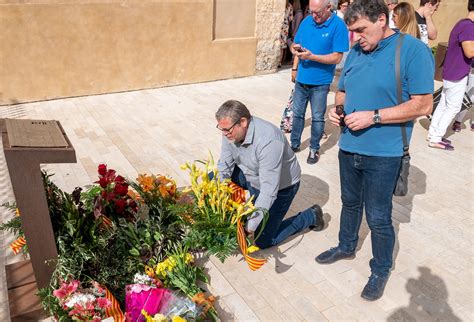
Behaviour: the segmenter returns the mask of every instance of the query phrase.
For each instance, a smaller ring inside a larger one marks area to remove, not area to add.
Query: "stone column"
[[[284,0],[256,0],[256,33],[257,41],[256,64],[256,74],[263,73],[276,72],[280,59],[280,42],[279,42],[281,26],[283,21],[286,1]]]

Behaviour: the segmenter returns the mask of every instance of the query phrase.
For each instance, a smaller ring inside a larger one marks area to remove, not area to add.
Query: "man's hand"
[[[329,110],[328,116],[331,123],[332,124],[335,126],[340,126],[340,122],[341,118],[336,112],[336,108],[334,107]]]
[[[345,120],[346,125],[350,130],[355,131],[361,130],[366,128],[374,124],[373,122],[373,118],[374,112],[372,111],[357,111],[359,112],[354,112],[345,116],[344,120]]]
[[[305,48],[303,52],[296,52],[296,57],[297,55],[298,59],[309,60],[311,59],[311,57],[313,54],[310,50],[306,49]]]
[[[246,234],[248,239],[250,240],[251,244],[255,244],[255,232],[253,231],[249,231],[246,229],[245,228],[245,232]]]
[[[302,49],[302,46],[300,44],[294,43],[290,46],[290,50],[293,55],[297,55],[298,51]]]
[[[294,84],[296,80],[296,78],[297,71],[296,70],[292,70],[291,73],[291,80]]]
[[[438,6],[437,5],[433,5],[429,3],[427,3],[425,7],[426,9],[424,13],[425,18],[428,17],[430,18],[434,13],[437,9]]]

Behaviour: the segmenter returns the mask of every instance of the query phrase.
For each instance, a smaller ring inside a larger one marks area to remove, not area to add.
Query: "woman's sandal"
[[[440,142],[429,142],[428,146],[432,148],[434,148],[449,151],[454,151],[454,146],[453,146],[449,143],[447,143],[442,141]]]
[[[443,137],[441,140],[441,143],[447,144],[451,145],[452,141]],[[428,137],[427,136],[426,141],[430,141],[430,138]]]

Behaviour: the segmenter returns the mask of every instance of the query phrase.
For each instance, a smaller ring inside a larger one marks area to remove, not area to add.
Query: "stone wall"
[[[256,73],[273,72],[277,69],[280,58],[280,44],[279,42],[281,26],[284,16],[285,4],[285,0],[257,0],[256,17],[256,36],[257,40],[256,63]]]
[[[58,0],[0,0],[0,105],[59,98],[134,90],[254,75],[256,46],[255,29],[255,0],[95,0],[62,1]]]

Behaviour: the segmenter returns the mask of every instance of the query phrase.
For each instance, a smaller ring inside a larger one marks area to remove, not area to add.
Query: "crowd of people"
[[[254,198],[257,210],[246,223],[246,232],[261,249],[277,245],[289,237],[308,228],[317,231],[324,229],[325,223],[321,206],[315,205],[285,220],[286,214],[299,188],[301,177],[301,169],[295,154],[301,150],[301,138],[304,127],[306,107],[309,101],[311,108],[311,136],[307,163],[315,165],[320,159],[319,147],[325,124],[327,94],[335,73],[336,65],[342,63],[344,52],[348,52],[338,81],[334,107],[330,108],[328,117],[331,124],[341,128],[338,154],[342,205],[337,245],[314,258],[321,265],[355,257],[359,231],[364,211],[371,233],[373,259],[369,262],[371,274],[361,293],[362,298],[370,301],[377,300],[382,296],[393,265],[395,234],[392,222],[392,198],[399,175],[403,157],[412,134],[414,118],[431,114],[433,109],[434,73],[434,58],[426,42],[438,36],[432,17],[439,5],[439,0],[421,0],[419,8],[415,10],[411,4],[394,0],[341,0],[336,5],[327,0],[310,0],[307,5],[297,0],[288,3],[284,42],[294,57],[291,74],[294,83],[293,124],[289,143],[280,129],[269,122],[252,115],[243,103],[233,100],[226,101],[216,112],[217,128],[223,133],[222,145],[218,168],[221,179],[229,179],[248,190]],[[430,147],[452,151],[451,142],[444,137],[447,128],[459,111],[468,82],[474,50],[474,0],[468,0],[468,17],[458,22],[451,33],[443,73],[443,88],[439,104],[432,118],[428,139]]]

